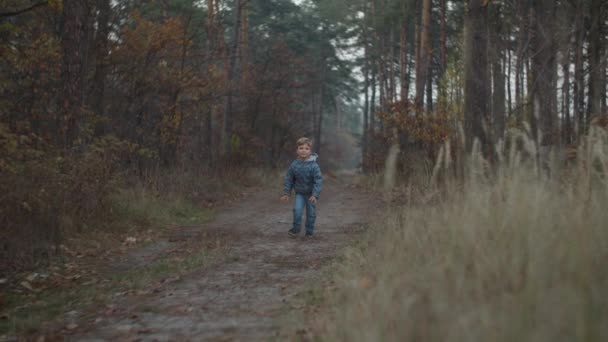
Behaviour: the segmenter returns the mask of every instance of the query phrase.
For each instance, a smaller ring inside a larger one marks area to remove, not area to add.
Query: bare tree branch
[[[28,7],[19,10],[6,12],[1,12],[0,14],[0,18],[5,18],[19,15],[32,10],[39,7],[48,5],[48,1],[44,1],[37,3],[33,4]]]

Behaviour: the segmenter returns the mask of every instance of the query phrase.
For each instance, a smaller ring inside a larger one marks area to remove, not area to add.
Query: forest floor
[[[379,206],[370,193],[355,185],[349,177],[326,180],[319,205],[315,236],[310,240],[302,236],[291,238],[286,234],[291,224],[291,205],[280,203],[277,189],[256,188],[240,200],[218,210],[214,220],[205,225],[176,228],[163,239],[133,250],[121,258],[102,266],[102,272],[129,272],[146,267],[151,261],[178,255],[181,260],[192,260],[183,253],[189,253],[207,260],[180,272],[165,271],[162,280],[144,284],[139,288],[109,296],[105,303],[98,303],[67,313],[54,328],[45,332],[45,340],[94,341],[114,340],[125,341],[188,341],[209,340],[216,341],[273,340],[279,335],[281,317],[290,310],[290,300],[321,273],[321,269],[335,258],[341,250],[359,236],[371,215]]]

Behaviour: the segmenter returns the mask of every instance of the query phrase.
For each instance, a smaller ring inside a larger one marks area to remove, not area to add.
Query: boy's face
[[[299,158],[303,160],[307,159],[311,154],[311,148],[308,144],[305,144],[297,146],[297,151],[296,151]]]

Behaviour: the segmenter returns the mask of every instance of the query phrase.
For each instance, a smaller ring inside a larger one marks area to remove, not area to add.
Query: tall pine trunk
[[[63,58],[61,76],[62,98],[62,111],[61,116],[58,121],[62,139],[61,144],[66,151],[73,145],[79,134],[82,113],[83,97],[83,76],[84,72],[83,57],[83,50],[86,45],[85,40],[85,31],[87,8],[87,0],[64,0],[63,5],[61,43],[61,47]]]
[[[244,0],[234,0],[234,16],[235,20],[233,30],[232,44],[229,52],[229,61],[227,73],[228,77],[227,82],[228,87],[224,109],[222,138],[223,152],[224,156],[231,154],[231,141],[233,132],[234,110],[234,106],[235,98],[238,98],[238,91],[240,87],[236,81],[241,79],[240,66],[240,48],[239,44],[240,40],[241,26],[242,14],[241,16],[242,5]]]
[[[103,117],[105,113],[104,108],[105,98],[106,62],[106,58],[108,54],[108,38],[110,31],[110,10],[111,12],[110,0],[97,0],[97,4],[96,4],[98,12],[97,25],[97,31],[95,37],[95,70],[93,80],[92,108],[96,114]]]
[[[405,101],[408,99],[409,93],[409,86],[408,63],[408,47],[407,36],[408,30],[407,22],[405,21],[401,24],[400,39],[400,96],[400,100]]]
[[[422,9],[420,31],[420,36],[419,59],[417,59],[416,87],[415,104],[417,109],[421,109],[423,106],[425,87],[427,81],[430,61],[430,48],[431,50],[430,41],[431,9],[431,0],[422,0]]]
[[[589,57],[589,84],[587,118],[587,126],[592,118],[601,115],[602,101],[602,77],[601,72],[603,71],[602,64],[606,62],[602,60],[602,43],[603,11],[604,6],[602,6],[604,0],[591,0],[589,38],[589,47],[588,51]]]
[[[440,22],[439,45],[440,61],[439,74],[437,75],[438,91],[438,106],[440,111],[445,110],[447,98],[445,86],[441,82],[445,73],[447,70],[447,4],[447,0],[440,0]]]
[[[492,96],[492,107],[491,114],[493,118],[493,136],[495,141],[502,140],[504,135],[506,119],[505,116],[505,79],[502,66],[503,58],[503,50],[501,16],[501,9],[499,4],[492,7],[492,18],[490,26],[491,38],[491,53],[489,57],[491,58],[492,74],[493,87]]]
[[[476,138],[480,141],[483,153],[487,157],[489,157],[491,148],[487,133],[484,128],[484,124],[488,122],[487,118],[489,107],[489,88],[490,82],[488,73],[487,20],[487,8],[484,4],[484,0],[469,0],[466,8],[464,34],[465,40],[464,51],[465,55],[464,59],[465,65],[465,98],[464,103],[465,121],[466,151],[470,152],[472,150],[473,142]]]
[[[556,91],[554,87],[556,75],[554,66],[556,58],[555,33],[554,20],[555,22],[555,4],[554,0],[536,0],[533,5],[534,24],[532,40],[532,84],[533,122],[532,126],[534,135],[537,127],[540,132],[539,141],[541,147],[547,147],[555,144],[559,141],[559,136],[556,131],[557,123],[557,114],[554,110],[554,105],[556,101]],[[538,125],[533,124],[535,119]],[[545,153],[544,149],[541,153]]]
[[[574,61],[574,72],[573,95],[574,104],[573,108],[574,126],[574,134],[576,139],[585,132],[584,95],[585,91],[584,78],[584,72],[583,68],[584,64],[584,59],[583,50],[586,31],[584,24],[584,15],[585,9],[583,0],[576,0],[575,16]]]
[[[517,10],[518,26],[519,30],[518,34],[516,54],[515,77],[515,114],[518,125],[522,125],[525,114],[524,93],[524,69],[526,62],[526,50],[528,47],[528,32],[529,28],[528,23],[528,11],[529,5],[527,0],[516,0]]]

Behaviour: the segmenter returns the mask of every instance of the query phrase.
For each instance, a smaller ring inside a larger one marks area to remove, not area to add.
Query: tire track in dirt
[[[266,190],[252,194],[218,213],[214,221],[204,226],[187,228],[192,233],[203,230],[220,231],[233,237],[230,252],[232,260],[206,269],[194,271],[176,282],[151,295],[126,300],[113,304],[120,307],[119,314],[109,317],[90,325],[88,332],[70,336],[70,341],[104,341],[108,340],[129,341],[250,341],[271,339],[278,331],[276,319],[288,299],[298,292],[298,288],[319,272],[320,268],[330,260],[361,231],[376,206],[367,194],[353,186],[335,181],[326,181],[319,206],[315,235],[312,241],[303,237],[289,238],[287,232],[291,224],[291,205],[279,204],[277,190]]]

